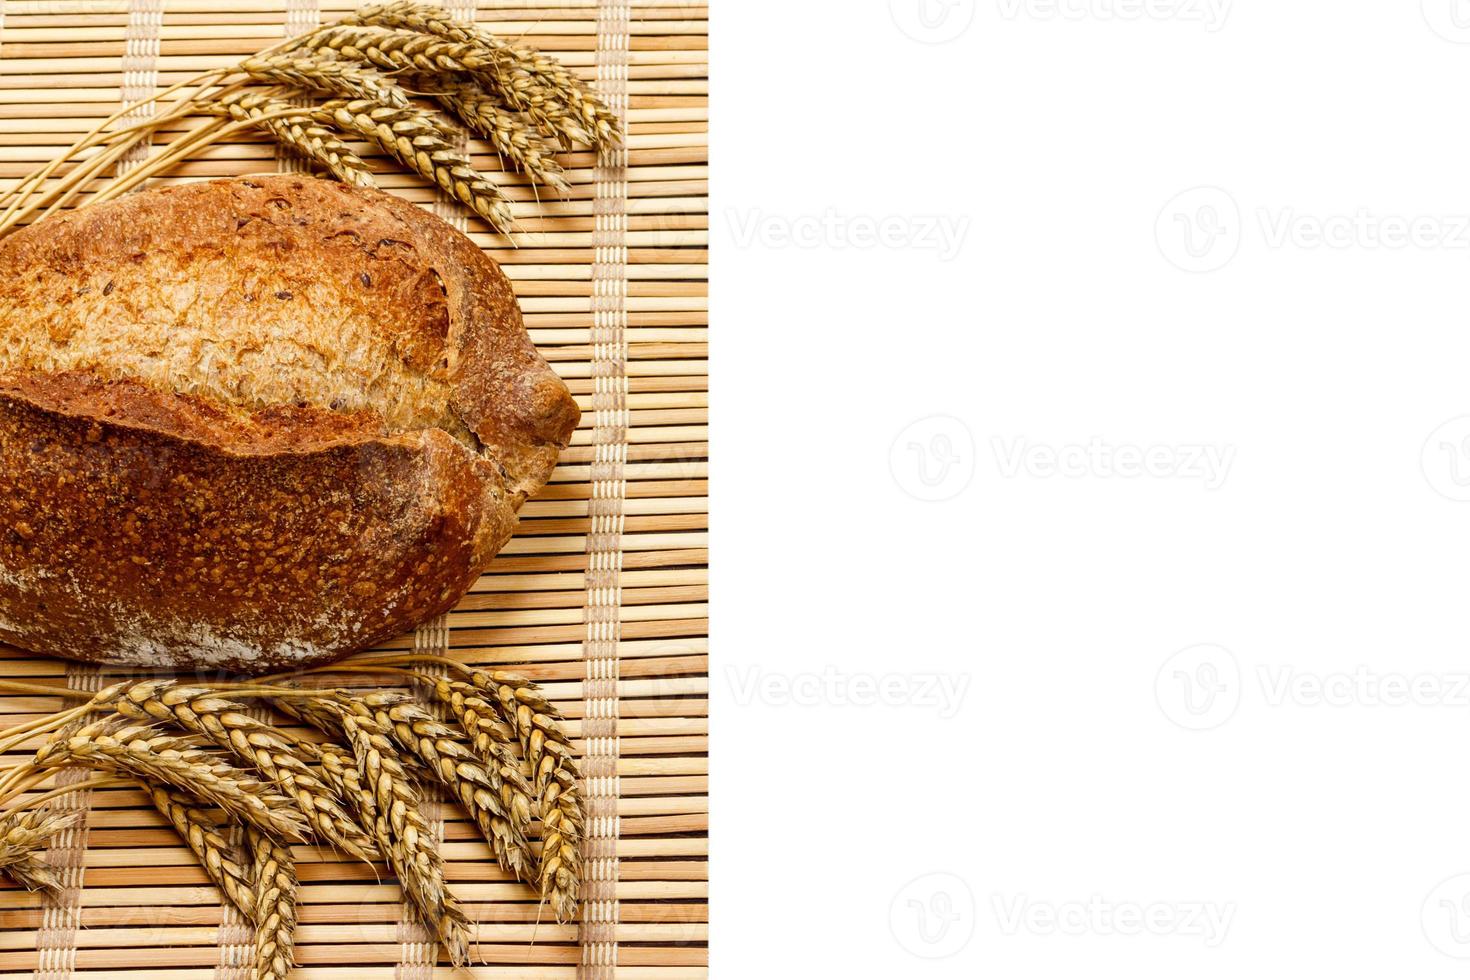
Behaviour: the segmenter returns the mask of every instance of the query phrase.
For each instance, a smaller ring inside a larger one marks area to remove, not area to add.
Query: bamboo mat
[[[501,873],[473,825],[450,803],[426,804],[442,832],[449,879],[477,925],[475,977],[678,979],[706,976],[707,934],[707,12],[703,5],[632,0],[449,0],[450,11],[552,53],[594,83],[627,120],[626,149],[598,159],[586,151],[561,155],[574,187],[566,199],[539,201],[522,178],[505,177],[521,229],[512,246],[430,188],[360,145],[386,189],[424,205],[461,228],[500,263],[515,285],[532,338],[570,386],[584,412],[583,423],[548,487],[524,508],[520,531],[454,612],[382,647],[443,652],[470,664],[509,665],[539,680],[566,714],[583,755],[590,811],[583,923],[561,927],[539,912],[532,892]],[[184,846],[136,790],[100,790],[76,796],[89,812],[84,828],[58,837],[49,855],[70,887],[58,903],[0,884],[0,976],[45,978],[248,978],[250,927],[228,909]],[[7,187],[129,100],[340,16],[358,4],[335,0],[6,0],[0,3],[0,187]],[[297,978],[423,978],[456,975],[405,912],[396,886],[331,853],[301,846]],[[168,182],[301,167],[263,141],[244,139],[212,147],[173,170]],[[0,675],[94,689],[113,675],[0,647]],[[59,708],[59,698],[0,696],[0,724],[13,725]],[[492,150],[475,139],[467,145],[481,170],[500,170]]]

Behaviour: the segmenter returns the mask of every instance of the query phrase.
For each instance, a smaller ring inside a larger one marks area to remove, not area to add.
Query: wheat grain
[[[294,933],[296,924],[295,907],[298,884],[293,859],[288,848],[252,827],[246,827],[246,844],[251,857],[251,883],[256,911],[254,980],[285,980],[293,965]]]
[[[273,835],[298,842],[304,839],[305,817],[289,799],[270,790],[267,784],[222,760],[218,755],[201,747],[199,735],[176,736],[162,733],[149,726],[130,725],[116,726],[112,718],[85,727],[71,737],[55,739],[39,749],[32,764],[44,768],[59,768],[74,763],[170,784],[217,805],[233,816]]]
[[[239,63],[238,70],[256,80],[274,84],[287,85],[308,91],[323,92],[353,98],[364,98],[399,107],[411,105],[408,93],[393,80],[378,72],[355,63],[321,55],[296,52],[252,57]]]
[[[511,45],[472,24],[459,23],[447,10],[435,6],[410,2],[394,2],[364,8],[340,21],[343,25],[359,25],[402,30],[435,37],[481,49],[483,56],[497,66],[496,81],[506,74],[513,80],[522,77],[530,81],[510,89],[512,93],[533,91],[550,100],[555,108],[565,107],[583,126],[583,137],[577,140],[600,149],[614,145],[621,139],[617,116],[596,97],[584,82],[557,60],[531,48]]]
[[[442,860],[430,830],[420,810],[421,796],[399,761],[399,751],[389,733],[373,719],[350,713],[343,715],[343,727],[355,754],[362,785],[361,797],[366,811],[363,815],[403,887],[456,965],[468,964],[468,920],[445,884]]]
[[[56,896],[61,890],[61,884],[54,871],[38,853],[51,837],[76,824],[81,818],[80,812],[58,815],[52,811],[37,809],[13,814],[0,821],[0,867],[16,882],[31,891],[43,891]]]
[[[250,716],[244,704],[217,695],[212,689],[179,684],[165,679],[138,683],[104,700],[126,717],[174,724],[187,731],[204,736],[232,753],[247,765],[255,767],[296,801],[318,838],[370,864],[379,858],[375,842],[344,809],[344,802],[307,766],[301,744],[276,727]]]
[[[350,751],[334,743],[326,742],[318,745],[324,778],[333,785],[359,813],[371,810],[370,801],[363,798],[363,789],[355,760]]]
[[[172,825],[198,859],[213,882],[247,919],[254,920],[257,914],[254,892],[247,875],[234,854],[235,850],[219,832],[221,810],[208,811],[201,801],[185,792],[142,779],[140,783],[156,808]]]
[[[378,186],[366,163],[350,150],[333,128],[312,117],[308,110],[299,109],[261,92],[247,90],[223,98],[216,103],[204,106],[204,111],[222,110],[238,121],[252,121],[272,135],[277,141],[319,164],[340,180],[360,187],[373,188]]]
[[[552,157],[553,149],[535,131],[524,124],[518,114],[505,107],[499,98],[486,92],[477,85],[461,76],[451,76],[434,84],[434,98],[450,110],[473,132],[488,139],[496,149],[510,164],[536,181],[563,192],[569,187],[562,167]]]
[[[402,162],[472,209],[499,231],[507,232],[514,221],[510,207],[499,188],[472,167],[468,159],[452,146],[442,127],[429,112],[415,108],[403,109],[380,105],[366,100],[334,100],[317,108],[312,117],[320,121],[372,139]]]

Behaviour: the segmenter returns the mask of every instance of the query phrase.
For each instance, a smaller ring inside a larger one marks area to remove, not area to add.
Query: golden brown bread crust
[[[271,175],[149,192],[37,224],[0,243],[0,641],[69,657],[168,668],[217,668],[252,673],[331,659],[391,637],[453,606],[511,534],[521,502],[545,482],[578,421],[576,403],[527,338],[507,279],[474,244],[413,204],[303,176]]]

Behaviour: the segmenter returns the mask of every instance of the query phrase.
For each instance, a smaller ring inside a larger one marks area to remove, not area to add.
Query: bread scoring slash
[[[580,418],[576,403],[530,342],[508,280],[478,247],[439,219],[396,197],[299,175],[268,175],[163,188],[44,220],[0,241],[0,642],[64,657],[154,668],[219,669],[249,674],[325,662],[387,640],[454,606],[510,536],[521,504],[546,482]]]

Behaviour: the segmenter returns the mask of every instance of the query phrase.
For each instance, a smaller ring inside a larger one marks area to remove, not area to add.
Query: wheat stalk
[[[61,885],[53,870],[38,852],[54,835],[75,825],[80,819],[81,813],[58,815],[51,811],[32,810],[12,814],[0,821],[0,868],[19,884],[32,891],[42,891],[55,895],[59,894]]]
[[[380,730],[392,732],[400,746],[416,754],[434,776],[453,793],[479,827],[503,868],[522,880],[530,881],[534,860],[526,837],[531,821],[529,805],[517,806],[513,794],[507,794],[502,774],[494,767],[485,765],[469,745],[469,736],[433,717],[409,697],[391,692],[373,692],[350,703],[355,714],[376,720]]]
[[[354,713],[345,713],[341,723],[355,754],[361,783],[364,822],[371,828],[402,886],[457,966],[468,962],[468,921],[444,881],[444,867],[432,834],[420,810],[421,796],[398,759],[398,751],[390,734],[376,720]]]
[[[366,163],[350,150],[337,131],[314,118],[309,112],[257,91],[248,90],[227,96],[212,104],[202,106],[205,111],[219,110],[227,113],[236,121],[251,121],[268,132],[279,142],[322,166],[340,180],[360,187],[375,188],[376,182]]]
[[[352,62],[318,54],[296,52],[252,57],[240,63],[237,70],[255,80],[277,85],[286,85],[307,91],[330,93],[350,98],[364,98],[399,107],[410,106],[409,94],[394,81],[381,73]]]
[[[73,763],[170,784],[217,805],[237,819],[250,823],[267,833],[294,841],[304,840],[305,817],[287,798],[271,791],[265,783],[221,760],[219,756],[202,748],[198,735],[174,736],[147,726],[131,725],[118,726],[110,719],[87,726],[71,737],[53,740],[38,750],[32,764],[42,768],[59,768]]]
[[[499,231],[508,231],[514,220],[509,204],[498,187],[473,168],[469,160],[453,146],[431,113],[415,108],[402,109],[362,100],[334,100],[318,107],[312,114],[318,121],[370,138],[420,175],[434,182],[448,194],[471,208]]]
[[[294,936],[296,922],[295,907],[298,886],[294,861],[288,848],[252,827],[246,827],[247,847],[251,857],[251,881],[256,915],[254,980],[285,980],[293,964]]]
[[[394,2],[367,7],[342,19],[339,23],[402,30],[440,38],[479,49],[497,68],[492,80],[507,88],[507,99],[516,106],[515,96],[528,97],[533,91],[542,98],[549,98],[555,109],[566,108],[581,124],[581,137],[577,140],[602,149],[618,143],[620,131],[616,115],[594,95],[586,84],[557,60],[530,48],[510,45],[473,25],[459,22],[444,8],[411,2]]]
[[[154,680],[138,683],[95,703],[102,707],[110,703],[121,715],[135,719],[169,723],[206,738],[229,751],[247,765],[255,767],[297,802],[311,827],[322,840],[370,864],[380,857],[374,841],[345,810],[343,801],[305,763],[301,744],[279,729],[250,716],[242,703],[218,696],[211,688],[181,685],[171,680]]]
[[[488,139],[500,154],[515,167],[533,179],[561,191],[567,190],[569,186],[562,167],[552,157],[553,149],[498,98],[462,76],[450,76],[434,86],[434,98],[451,111],[473,132]]]
[[[188,793],[144,780],[139,782],[156,808],[172,825],[201,863],[210,878],[247,919],[255,921],[257,910],[254,892],[247,874],[234,855],[234,849],[218,831],[221,813],[218,809],[212,812],[203,808],[202,802]]]

